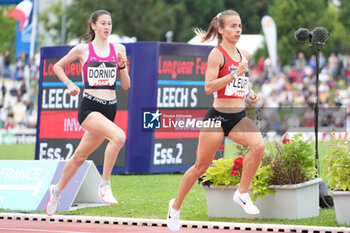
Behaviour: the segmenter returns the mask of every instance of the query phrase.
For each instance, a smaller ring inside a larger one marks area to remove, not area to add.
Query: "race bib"
[[[225,91],[224,95],[233,97],[238,98],[245,98],[247,91],[248,93],[249,77],[241,76],[240,76],[235,79],[234,79],[225,87]]]
[[[89,86],[113,86],[115,83],[117,74],[116,63],[114,62],[89,62],[88,64],[87,79]]]

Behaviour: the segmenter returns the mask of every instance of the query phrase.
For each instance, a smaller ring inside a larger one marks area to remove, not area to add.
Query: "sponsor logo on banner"
[[[221,121],[214,119],[203,120],[203,116],[198,116],[191,113],[185,114],[180,112],[176,110],[168,110],[167,114],[163,114],[158,110],[156,111],[143,111],[143,129],[160,129],[161,132],[165,132],[188,131],[198,131],[203,128],[212,128],[217,129],[221,128]]]
[[[161,126],[161,114],[158,109],[157,111],[145,111],[143,114],[143,128],[146,129],[159,129]]]

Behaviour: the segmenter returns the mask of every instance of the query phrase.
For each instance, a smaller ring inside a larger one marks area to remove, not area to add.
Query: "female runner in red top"
[[[250,89],[249,78],[244,76],[248,69],[249,53],[239,50],[236,46],[242,32],[242,26],[240,17],[238,13],[232,10],[227,10],[214,17],[207,32],[201,32],[201,30],[196,30],[197,34],[201,36],[203,41],[209,40],[215,37],[218,39],[218,45],[210,53],[208,59],[208,64],[205,79],[205,90],[207,94],[214,94],[214,100],[213,105],[208,111],[204,119],[221,120],[221,130],[200,131],[196,162],[184,175],[180,185],[176,199],[172,199],[169,203],[169,210],[167,218],[168,227],[174,231],[178,231],[180,227],[180,208],[185,197],[199,177],[205,172],[212,162],[219,146],[225,136],[237,143],[243,145],[248,146],[250,149],[244,157],[243,164],[243,168],[240,185],[233,197],[233,201],[241,205],[246,213],[251,215],[255,215],[259,214],[259,210],[252,202],[249,196],[248,191],[251,182],[261,162],[265,147],[265,145],[261,134],[254,122],[245,116],[245,107],[246,109],[245,97],[253,104],[257,102],[260,98]]]

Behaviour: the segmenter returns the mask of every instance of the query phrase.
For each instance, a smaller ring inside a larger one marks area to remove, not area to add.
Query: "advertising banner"
[[[48,188],[53,183],[57,183],[62,173],[66,161],[35,161],[5,160],[0,162],[0,208],[15,210],[26,210],[30,211],[37,210],[44,210],[49,197]],[[57,211],[67,211],[83,207],[101,205],[103,204],[97,193],[98,187],[101,181],[101,177],[92,161],[86,161],[79,169],[62,193],[61,201],[58,207]]]
[[[201,121],[213,100],[212,95],[207,95],[204,90],[204,82],[207,63],[207,56],[213,47],[207,46],[190,45],[182,43],[138,42],[125,44],[127,51],[131,85],[128,91],[123,90],[118,79],[117,88],[118,108],[115,123],[124,130],[127,136],[127,140],[118,157],[113,172],[121,174],[179,172],[187,170],[195,161],[199,129],[197,123]],[[68,160],[73,154],[85,131],[79,124],[77,118],[77,111],[82,97],[83,85],[81,75],[81,65],[79,61],[74,61],[65,68],[65,73],[81,90],[80,96],[70,96],[64,84],[58,80],[53,70],[53,65],[72,48],[67,46],[41,47],[41,67],[39,89],[39,110],[37,132],[36,159],[43,160]],[[89,159],[93,160],[100,172],[102,171],[104,152],[107,142],[106,140],[99,148],[90,155]],[[149,126],[154,125],[159,120],[159,128],[157,129]],[[190,120],[184,128],[181,122]],[[160,118],[167,121],[161,122]],[[157,111],[159,115],[154,115]]]
[[[65,67],[65,73],[77,86],[81,88],[81,93],[76,96],[69,96],[68,90],[55,74],[52,66],[72,48],[68,46],[58,46],[56,47],[45,47],[41,48],[40,82],[39,87],[39,104],[37,132],[36,159],[43,160],[67,160],[72,156],[80,141],[85,131],[80,125],[77,118],[78,107],[83,95],[83,85],[81,73],[81,65],[78,60],[74,61]],[[119,82],[117,82],[117,87],[118,109],[115,121],[117,125],[127,132],[127,119],[128,91],[122,90]],[[98,169],[102,170],[104,155],[104,150],[108,141],[104,141],[100,147],[89,156],[89,159],[93,160]],[[117,172],[123,168],[125,159],[125,149],[123,148],[120,153],[114,171]]]

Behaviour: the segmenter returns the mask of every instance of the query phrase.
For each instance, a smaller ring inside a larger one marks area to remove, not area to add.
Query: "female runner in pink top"
[[[118,44],[112,44],[108,42],[108,38],[112,30],[112,22],[110,12],[103,10],[97,10],[90,16],[88,32],[80,38],[87,38],[87,43],[81,43],[72,48],[69,53],[57,62],[54,66],[54,70],[59,79],[67,86],[70,95],[74,96],[80,94],[80,88],[75,85],[66,75],[64,71],[65,66],[78,58],[83,68],[82,73],[84,85],[83,99],[80,104],[78,112],[78,120],[82,127],[86,130],[80,142],[73,155],[64,167],[64,171],[57,185],[51,185],[49,189],[50,197],[46,206],[46,213],[51,216],[55,213],[60,197],[62,191],[79,168],[93,151],[98,148],[106,138],[109,142],[105,151],[103,168],[102,183],[97,191],[102,201],[109,204],[118,204],[117,200],[114,197],[110,185],[110,178],[112,170],[119,152],[125,141],[126,136],[123,130],[114,123],[117,107],[117,103],[115,87],[117,73],[120,72],[120,79],[122,88],[126,90],[130,87],[130,79],[126,65],[127,59],[125,46]]]

